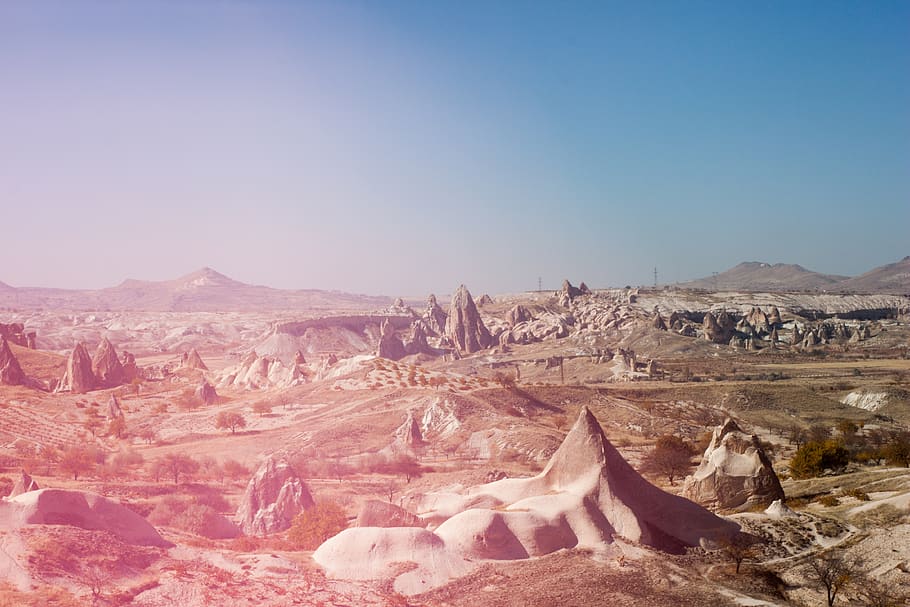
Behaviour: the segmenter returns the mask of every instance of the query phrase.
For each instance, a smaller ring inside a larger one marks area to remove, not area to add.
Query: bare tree
[[[854,582],[859,572],[859,561],[848,556],[839,551],[829,551],[819,555],[809,563],[809,575],[815,583],[825,589],[828,607],[832,607],[838,595],[845,587]]]
[[[755,545],[753,539],[745,533],[738,533],[731,537],[727,538],[721,542],[721,550],[728,559],[735,563],[735,573],[739,574],[741,565],[745,559],[754,556],[755,550]]]

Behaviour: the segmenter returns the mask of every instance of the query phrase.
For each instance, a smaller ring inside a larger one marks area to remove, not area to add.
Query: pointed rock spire
[[[58,391],[70,391],[76,393],[84,393],[95,389],[96,385],[96,379],[92,369],[92,361],[83,343],[78,342],[68,357],[65,369],[64,374],[59,384]]]
[[[462,284],[453,295],[445,328],[445,335],[461,353],[473,353],[490,347],[492,343],[492,336],[482,321],[474,301],[466,286]]]
[[[19,385],[23,384],[25,380],[25,376],[17,359],[13,353],[7,341],[4,337],[0,337],[0,384],[9,385]]]
[[[118,386],[122,384],[124,379],[124,373],[122,364],[113,345],[107,338],[103,338],[98,347],[92,360],[92,371],[99,387],[109,388]]]

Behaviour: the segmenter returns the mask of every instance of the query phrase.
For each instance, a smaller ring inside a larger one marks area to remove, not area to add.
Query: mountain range
[[[910,292],[910,255],[899,261],[875,268],[857,277],[851,277],[814,272],[796,264],[771,264],[760,262],[743,262],[721,273],[677,285],[684,288],[697,288],[715,291],[811,291],[906,294]]]
[[[232,279],[210,268],[207,267],[173,280],[161,281],[148,281],[129,279],[114,287],[92,290],[25,287],[15,288],[0,282],[0,307],[19,309],[44,309],[114,311],[129,310],[187,312],[210,311],[291,310],[299,309],[314,310],[368,310],[387,306],[393,301],[389,297],[360,295],[342,292],[311,289],[303,290],[286,290],[243,283]]]

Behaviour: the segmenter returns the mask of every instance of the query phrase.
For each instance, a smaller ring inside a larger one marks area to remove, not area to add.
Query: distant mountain
[[[177,312],[212,311],[296,310],[367,310],[388,306],[392,301],[390,297],[358,295],[336,291],[314,290],[285,290],[239,282],[207,267],[176,279],[165,281],[146,281],[129,279],[114,287],[95,290],[76,290],[45,288],[0,288],[0,306],[24,309],[111,310],[173,311]]]
[[[743,262],[734,267],[716,275],[681,284],[682,287],[725,291],[729,290],[742,291],[784,291],[827,290],[849,278],[845,276],[829,275],[814,272],[796,264],[771,264],[760,262]]]
[[[842,291],[849,291],[861,293],[871,293],[882,292],[900,294],[910,294],[910,255],[899,261],[875,268],[859,276],[844,281],[838,285],[837,290]]]

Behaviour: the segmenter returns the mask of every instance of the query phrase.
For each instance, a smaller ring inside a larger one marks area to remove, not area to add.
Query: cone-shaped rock
[[[477,306],[493,305],[494,301],[488,294],[484,294],[477,300]]]
[[[62,391],[70,391],[76,393],[84,393],[95,389],[96,385],[96,380],[92,368],[92,361],[83,343],[79,342],[75,347],[68,358],[63,376],[60,382],[58,389]]]
[[[250,481],[241,500],[237,515],[238,524],[247,535],[262,535],[285,530],[289,528],[294,517],[305,509],[311,508],[315,503],[305,483],[287,461],[270,456],[256,472]]]
[[[414,417],[412,411],[408,411],[406,419],[402,425],[395,431],[395,437],[398,442],[410,447],[418,446],[423,443],[423,438],[419,423]]]
[[[776,500],[784,498],[784,492],[769,460],[756,437],[744,433],[733,420],[727,419],[723,424],[715,429],[710,443],[696,472],[686,480],[683,490],[683,495],[705,506],[727,509],[737,509],[750,508],[757,505],[766,506]]]
[[[183,360],[182,367],[188,369],[192,369],[204,371],[208,371],[208,368],[195,348],[192,348],[186,355],[185,359]]]
[[[103,338],[98,347],[92,360],[92,370],[98,386],[107,388],[122,385],[124,378],[124,373],[122,364],[113,345],[107,338]]]
[[[11,385],[19,385],[23,384],[25,380],[25,376],[16,357],[12,352],[7,341],[4,337],[0,337],[0,384]]]
[[[460,285],[452,298],[445,329],[445,335],[460,352],[473,353],[490,347],[492,343],[492,337],[482,320],[472,297],[465,285]]]
[[[14,484],[9,495],[6,497],[12,498],[27,492],[41,489],[38,485],[26,471],[22,471],[19,477]]]
[[[705,543],[712,544],[736,532],[738,526],[717,516],[691,501],[665,492],[650,483],[634,470],[608,440],[596,419],[587,407],[583,407],[577,421],[542,473],[548,484],[555,489],[592,484],[592,494],[613,531],[624,538],[670,551],[677,551],[687,546],[692,547]]]
[[[215,388],[207,381],[203,381],[203,383],[198,386],[195,392],[195,397],[203,403],[203,404],[208,405],[214,404],[218,399],[218,395]]]

